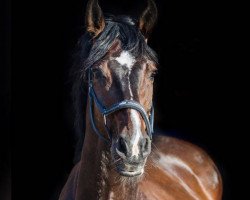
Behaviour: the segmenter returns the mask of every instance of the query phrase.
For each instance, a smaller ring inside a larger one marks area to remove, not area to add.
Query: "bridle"
[[[88,92],[90,105],[89,106],[89,110],[91,125],[94,131],[99,137],[101,139],[109,143],[112,137],[112,135],[107,126],[106,121],[106,116],[110,115],[110,114],[118,111],[124,109],[128,108],[133,109],[139,112],[144,120],[146,125],[147,133],[150,139],[152,140],[153,129],[154,119],[154,108],[155,107],[151,106],[151,109],[149,117],[148,117],[147,113],[141,104],[133,100],[124,100],[120,102],[114,104],[108,108],[105,107],[98,99],[96,95],[95,91],[93,87],[93,74],[91,66],[88,70]],[[103,116],[104,122],[105,127],[109,137],[109,140],[104,137],[98,129],[95,124],[95,122],[93,112],[93,104],[94,102],[99,111]]]

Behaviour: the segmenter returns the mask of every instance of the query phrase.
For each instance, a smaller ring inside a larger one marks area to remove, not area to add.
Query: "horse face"
[[[153,93],[153,81],[156,68],[154,63],[144,58],[136,58],[128,51],[122,50],[119,46],[119,41],[117,41],[103,60],[93,66],[93,85],[99,100],[107,107],[124,100],[132,100],[136,101],[142,105],[149,116],[151,110]],[[111,152],[113,160],[119,173],[125,176],[135,176],[143,173],[146,160],[151,151],[151,140],[147,134],[146,125],[140,113],[133,109],[123,109],[108,115],[106,120],[108,129],[112,134],[112,139]]]

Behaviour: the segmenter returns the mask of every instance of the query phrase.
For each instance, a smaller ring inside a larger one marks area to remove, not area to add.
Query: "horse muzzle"
[[[127,137],[119,137],[119,138],[112,146],[113,151],[112,152],[117,172],[124,176],[129,176],[129,177],[142,175],[144,171],[144,167],[146,162],[146,160],[151,151],[151,141],[149,137],[144,138],[140,138],[139,142],[135,144]]]

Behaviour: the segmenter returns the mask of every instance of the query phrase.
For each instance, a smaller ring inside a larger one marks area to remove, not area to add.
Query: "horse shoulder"
[[[81,162],[78,162],[73,168],[71,171],[66,183],[63,188],[59,198],[59,200],[75,200],[78,177],[80,169]]]
[[[153,140],[152,153],[145,171],[145,176],[140,185],[141,190],[146,198],[147,199],[158,199],[177,200],[181,199],[190,200],[220,200],[222,195],[222,180],[219,172],[215,164],[206,152],[200,148],[188,142],[175,138],[164,136],[156,136]]]

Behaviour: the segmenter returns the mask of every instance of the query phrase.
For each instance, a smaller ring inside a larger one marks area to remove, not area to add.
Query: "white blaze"
[[[133,97],[132,91],[131,89],[130,76],[131,70],[135,62],[135,60],[133,56],[127,51],[122,51],[119,57],[116,57],[115,60],[120,64],[127,67],[128,71],[127,79],[128,81],[128,87],[130,95],[130,98],[132,101]]]
[[[117,57],[114,59],[122,65],[126,65],[126,67],[130,70],[131,70],[133,65],[134,65],[135,60],[133,56],[127,51],[122,51],[119,57]]]
[[[141,123],[140,118],[138,112],[132,109],[131,109],[130,113],[132,124],[132,128],[133,134],[131,139],[132,149],[132,156],[138,156],[139,154],[139,140],[142,134],[141,133]],[[131,87],[130,78],[130,74],[133,66],[135,62],[135,58],[127,51],[122,51],[119,57],[116,57],[115,60],[121,65],[126,66],[126,67],[128,70],[127,81],[128,79],[128,87],[130,96],[130,100],[133,100],[133,95]]]
[[[139,141],[141,134],[141,124],[138,112],[132,109],[131,112],[131,119],[133,127],[133,131],[134,135],[133,133],[131,141],[132,147],[132,156],[138,156],[139,154]]]

